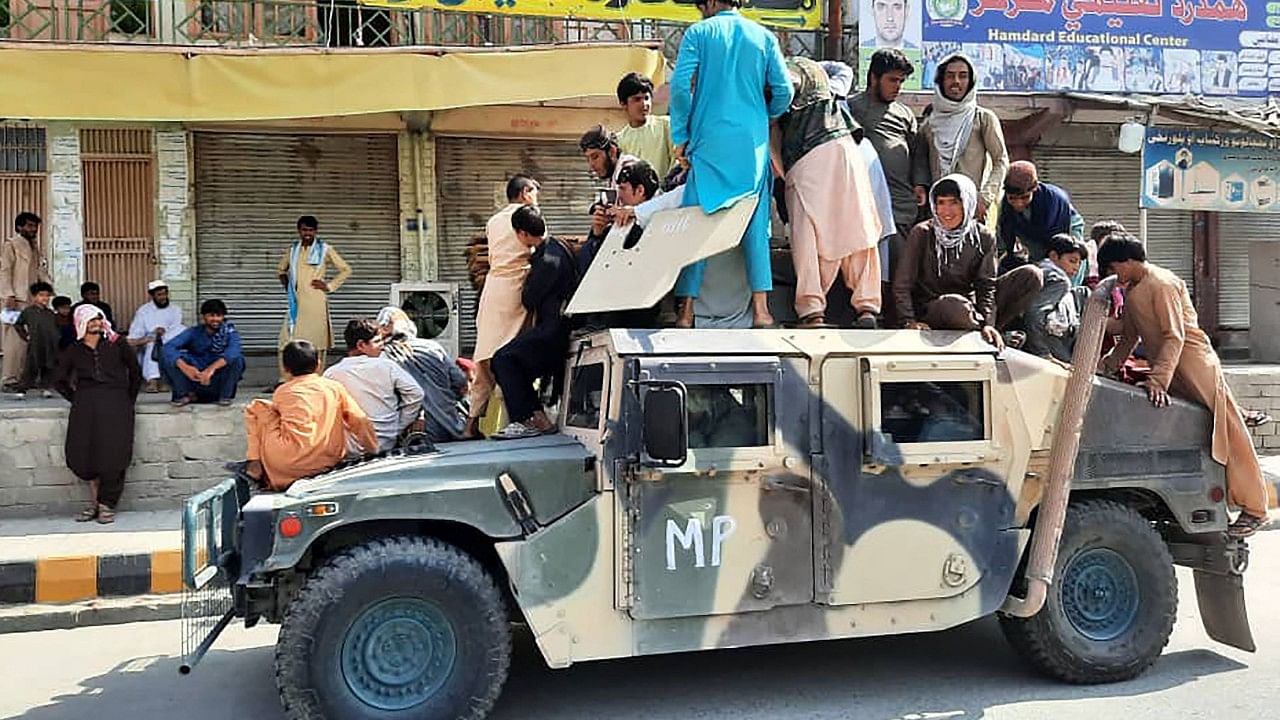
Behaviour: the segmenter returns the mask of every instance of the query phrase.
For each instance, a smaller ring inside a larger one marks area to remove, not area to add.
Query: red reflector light
[[[283,537],[290,538],[296,537],[301,534],[303,527],[301,520],[298,517],[290,515],[283,518],[279,524],[279,529],[280,533]]]
[[[1219,503],[1223,501],[1225,497],[1225,492],[1223,488],[1219,486],[1214,486],[1209,492],[1209,499],[1215,503]]]

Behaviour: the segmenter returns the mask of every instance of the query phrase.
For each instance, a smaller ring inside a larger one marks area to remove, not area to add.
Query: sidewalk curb
[[[37,604],[5,607],[0,607],[0,634],[72,629],[94,626],[177,619],[181,617],[183,598],[180,594],[164,595],[146,595],[124,598],[98,599],[64,605]]]
[[[68,603],[99,598],[120,598],[177,593],[182,590],[182,550],[174,549],[135,554],[83,555],[0,562],[0,611],[9,605]]]

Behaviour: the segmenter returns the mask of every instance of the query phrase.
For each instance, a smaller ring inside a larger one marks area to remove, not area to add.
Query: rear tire
[[[441,541],[418,537],[398,537],[372,541],[341,552],[311,574],[286,610],[275,652],[276,683],[288,720],[479,720],[489,713],[506,678],[511,652],[510,630],[502,595],[484,568],[472,557]]]
[[[1161,537],[1140,514],[1128,507],[1112,501],[1091,500],[1069,506],[1054,574],[1044,607],[1032,618],[999,615],[1001,628],[1014,649],[1041,673],[1072,684],[1096,684],[1128,680],[1141,674],[1158,658],[1169,639],[1177,612],[1177,582],[1172,559]]]

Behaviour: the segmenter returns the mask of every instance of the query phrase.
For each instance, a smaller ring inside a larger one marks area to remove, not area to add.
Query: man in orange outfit
[[[282,349],[282,364],[289,378],[275,390],[271,401],[255,400],[245,408],[248,462],[243,471],[250,479],[273,490],[283,491],[298,479],[323,472],[337,465],[346,455],[348,432],[352,435],[360,447],[371,454],[378,451],[378,441],[371,421],[341,384],[317,374],[319,362],[317,349],[307,340],[293,340]]]

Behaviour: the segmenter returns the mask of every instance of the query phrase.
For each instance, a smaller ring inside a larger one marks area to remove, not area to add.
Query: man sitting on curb
[[[162,373],[172,389],[172,405],[178,408],[194,402],[216,402],[224,406],[230,405],[236,394],[237,387],[245,368],[240,337],[233,324],[226,320],[227,307],[220,299],[209,299],[200,306],[201,322],[163,343]]]

